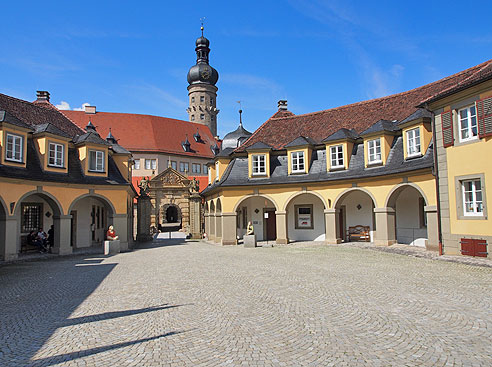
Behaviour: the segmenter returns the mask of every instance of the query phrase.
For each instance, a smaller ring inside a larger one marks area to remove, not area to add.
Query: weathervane
[[[204,25],[205,19],[207,18],[203,17],[201,19],[200,17],[201,27],[202,36],[203,38]]]

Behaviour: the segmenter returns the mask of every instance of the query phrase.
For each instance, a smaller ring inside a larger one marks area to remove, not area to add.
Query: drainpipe
[[[434,165],[434,171],[436,187],[437,205],[437,214],[438,218],[437,219],[438,230],[439,252],[439,256],[443,255],[444,250],[442,238],[441,213],[440,200],[439,177],[438,159],[437,150],[437,142],[435,120],[435,115],[432,111],[428,109],[428,105],[425,103],[424,108],[431,112],[432,116],[432,125],[433,143],[434,153],[433,151]]]

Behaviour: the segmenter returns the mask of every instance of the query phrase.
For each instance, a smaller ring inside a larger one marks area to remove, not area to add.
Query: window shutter
[[[480,100],[476,103],[477,107],[478,127],[478,133],[480,139],[487,136],[492,136],[492,97],[491,97]]]
[[[450,111],[448,112],[443,112],[441,115],[442,132],[443,138],[443,145],[445,148],[453,145],[454,141],[453,127],[452,116],[452,112]]]

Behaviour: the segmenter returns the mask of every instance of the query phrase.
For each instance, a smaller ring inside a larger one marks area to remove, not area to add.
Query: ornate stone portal
[[[147,194],[150,200],[149,224],[153,231],[178,230],[190,234],[192,238],[201,238],[202,234],[201,224],[202,210],[201,198],[198,192],[198,188],[197,181],[188,179],[188,178],[170,167],[150,180],[148,184]],[[146,222],[146,218],[138,218],[138,222]]]

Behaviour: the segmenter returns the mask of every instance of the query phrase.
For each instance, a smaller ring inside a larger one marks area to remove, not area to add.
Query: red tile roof
[[[354,129],[359,133],[365,130],[381,119],[388,120],[401,120],[412,114],[415,110],[417,105],[429,97],[437,95],[448,88],[452,88],[468,79],[473,78],[484,68],[488,68],[491,60],[440,80],[409,91],[380,98],[360,102],[331,109],[307,114],[290,116],[286,113],[291,111],[278,111],[256,130],[250,138],[235,151],[243,151],[248,147],[258,142],[266,143],[276,149],[281,149],[289,142],[300,136],[310,137],[318,143],[341,128]]]
[[[75,125],[72,121],[55,108],[48,108],[34,104],[30,102],[19,99],[0,93],[0,110],[6,110],[22,121],[32,126],[41,125],[46,123],[50,123],[71,136],[85,133],[80,128]]]
[[[75,122],[79,127],[84,128],[90,120],[95,125],[100,136],[105,138],[110,129],[120,145],[130,151],[166,153],[209,158],[214,158],[210,147],[217,143],[207,126],[197,123],[158,116],[135,114],[104,112],[98,112],[94,114],[88,114],[83,111],[62,110],[61,112]],[[186,135],[191,145],[192,152],[185,152],[181,144],[186,140]],[[198,131],[201,138],[201,143],[195,141],[193,136]]]

